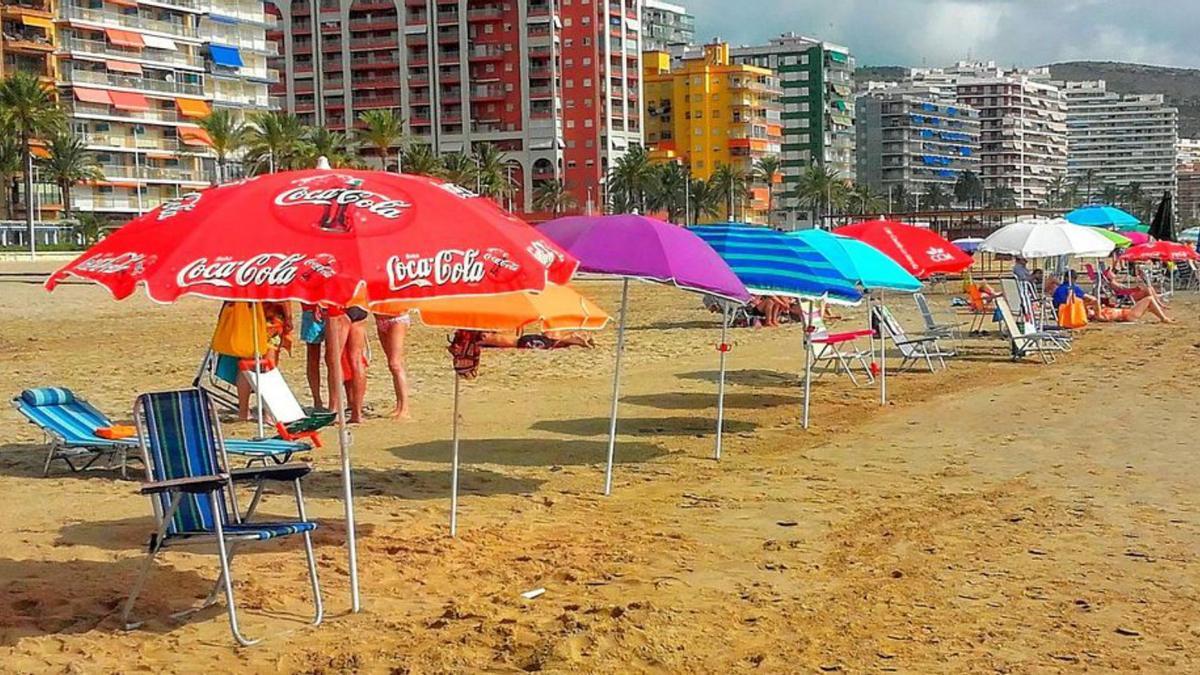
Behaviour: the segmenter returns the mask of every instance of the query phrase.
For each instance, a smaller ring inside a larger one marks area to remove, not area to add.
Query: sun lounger
[[[967,324],[967,322],[941,324],[936,321],[926,297],[921,293],[913,293],[914,299],[925,325],[925,334],[950,339],[959,339],[960,335],[960,327]]]
[[[870,330],[865,330],[831,333],[824,322],[824,304],[807,301],[801,301],[805,319],[812,328],[809,338],[812,345],[812,372],[818,378],[826,372],[841,370],[850,378],[853,384],[858,385],[858,381],[853,371],[852,363],[857,362],[862,368],[869,382],[874,382],[874,377],[870,365],[871,352],[858,347],[858,341],[873,334]]]
[[[114,427],[113,420],[69,389],[58,387],[24,389],[12,402],[17,411],[42,430],[48,438],[48,452],[43,474],[47,476],[54,460],[62,460],[74,472],[92,469],[121,470],[122,477],[127,477],[127,464],[131,461],[141,462],[134,437],[109,439],[98,436],[96,430]],[[225,442],[227,452],[251,463],[285,463],[298,453],[308,452],[312,447],[309,443],[279,439],[230,439]],[[98,460],[109,458],[104,466],[95,466]]]
[[[996,299],[996,303],[1009,337],[1013,361],[1020,360],[1032,352],[1036,352],[1043,361],[1047,363],[1054,361],[1055,357],[1054,352],[1063,350],[1056,336],[1049,332],[1031,331],[1024,330],[1019,326],[1007,301],[1002,297]]]
[[[273,420],[279,438],[290,441],[309,440],[317,447],[321,447],[319,430],[335,422],[337,416],[332,412],[321,412],[307,413],[300,404],[277,368],[273,367],[260,373],[250,370],[243,371],[242,375],[261,398],[263,404]]]
[[[890,340],[903,357],[899,369],[906,369],[924,360],[931,372],[936,371],[935,360],[942,368],[946,367],[945,358],[955,356],[955,352],[941,349],[938,337],[933,335],[909,336],[888,309],[884,306],[877,305],[871,308],[872,325],[882,328],[881,339]]]
[[[1056,323],[1049,323],[1043,320],[1042,316],[1045,312],[1039,311],[1040,307],[1035,307],[1035,290],[1030,282],[1020,282],[1014,278],[1001,280],[1003,293],[1010,310],[1014,312],[1015,322],[1024,334],[1037,333],[1044,333],[1052,338],[1051,346],[1061,351],[1070,351],[1072,344],[1072,336],[1069,330],[1060,328]]]
[[[224,590],[231,631],[237,643],[247,647],[259,641],[244,638],[238,625],[231,566],[235,546],[302,534],[314,603],[313,625],[321,623],[324,614],[310,533],[318,526],[306,517],[300,479],[312,470],[306,463],[230,470],[215,410],[207,394],[198,388],[180,391],[140,395],[135,406],[135,424],[146,467],[146,480],[139,492],[150,496],[157,528],[149,541],[147,556],[123,609],[122,618],[128,630],[141,625],[130,621],[131,611],[160,550],[185,546],[215,546],[221,571],[213,590],[200,607],[180,613],[187,614],[215,604],[219,591]],[[298,518],[289,521],[255,522],[251,520],[266,481],[293,483]],[[257,487],[254,500],[244,517],[238,513],[234,484],[252,481]]]

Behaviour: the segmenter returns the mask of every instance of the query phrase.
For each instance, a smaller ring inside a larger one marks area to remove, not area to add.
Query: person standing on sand
[[[301,324],[300,336],[306,347],[306,375],[313,403],[314,409],[320,410],[325,408],[321,394],[321,371],[322,349],[325,338],[325,310],[317,305],[302,305]]]
[[[343,308],[329,308],[327,312],[325,336],[325,360],[328,377],[330,408],[335,412],[343,411],[348,403],[350,411],[348,422],[359,423],[363,420],[363,406],[366,390],[366,376],[365,359],[366,341],[365,322],[370,313],[362,306],[350,306]],[[343,385],[345,389],[347,402],[343,398]]]
[[[392,379],[396,401],[395,407],[390,416],[399,419],[408,419],[410,415],[409,405],[410,397],[406,371],[405,342],[407,331],[411,324],[411,317],[407,311],[397,314],[375,311],[375,318],[378,337],[385,353],[388,368]]]

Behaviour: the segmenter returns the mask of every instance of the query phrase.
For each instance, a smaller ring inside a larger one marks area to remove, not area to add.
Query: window
[[[589,88],[592,86],[592,82],[591,78],[584,78],[582,87]]]
[[[572,19],[570,18],[564,18],[563,21],[563,26],[568,28],[572,26]]]
[[[574,88],[574,80],[569,78],[565,80],[565,87],[568,88]]]
[[[593,63],[591,57],[584,57],[582,60],[582,65],[585,66],[589,66]]]
[[[574,129],[575,127],[575,121],[573,120],[567,120],[566,124],[566,128],[570,129]]]
[[[585,128],[592,128],[593,126],[593,121],[590,117],[584,121],[584,124]]]
[[[485,24],[484,29],[485,34],[492,34],[494,31],[494,25],[490,23],[486,23],[488,24]]]

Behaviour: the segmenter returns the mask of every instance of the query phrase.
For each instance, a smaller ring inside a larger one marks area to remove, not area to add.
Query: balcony
[[[203,58],[184,51],[159,50],[148,48],[141,50],[124,50],[112,47],[107,41],[91,40],[70,36],[62,36],[60,43],[60,49],[69,52],[83,53],[115,58],[198,68],[203,67]]]
[[[126,150],[140,150],[179,153],[201,153],[206,152],[203,148],[180,143],[178,138],[147,134],[135,134],[112,132],[85,132],[80,134],[83,141],[93,148],[116,148]]]
[[[179,116],[175,109],[153,109],[145,111],[126,111],[107,105],[82,103],[78,100],[65,105],[64,110],[69,117],[98,117],[115,118],[132,123],[156,122],[170,124],[179,122]]]
[[[5,29],[3,36],[3,43],[6,50],[11,50],[15,52],[34,52],[47,54],[54,51],[55,47],[46,35],[40,31],[30,29],[22,30],[11,30]]]
[[[173,82],[160,78],[151,78],[126,75],[104,71],[95,71],[67,68],[62,73],[63,80],[72,84],[97,85],[131,89],[150,92],[196,96],[203,96],[205,92],[202,83]]]
[[[439,11],[437,14],[437,25],[445,25],[456,24],[459,22],[460,14],[456,11],[443,12]]]
[[[204,172],[198,169],[192,169],[181,167],[165,167],[150,165],[109,165],[101,164],[100,168],[106,180],[123,180],[186,182],[207,182]]]
[[[0,9],[4,16],[32,16],[42,18],[52,18],[51,6],[48,0],[6,0]]]
[[[72,4],[64,4],[59,8],[62,18],[90,23],[98,25],[122,28],[129,28],[139,31],[153,31],[166,34],[185,39],[197,40],[197,31],[195,26],[180,22],[174,22],[152,19],[138,15],[129,15],[103,10],[87,8]]]
[[[175,8],[192,12],[202,12],[208,8],[202,8],[200,4],[197,0],[143,0],[148,5],[158,5]],[[230,16],[227,12],[223,11],[220,13]],[[238,15],[233,18],[243,18]]]
[[[503,17],[503,10],[498,7],[485,7],[487,8],[472,9],[468,10],[467,15],[468,21],[480,21],[497,20]]]
[[[356,88],[360,87],[367,88],[398,88],[402,85],[398,75],[393,74],[386,76],[361,77],[356,77],[352,79],[352,87]]]
[[[469,60],[474,61],[483,61],[502,60],[505,52],[501,47],[494,45],[476,45],[469,51]]]
[[[372,38],[352,37],[349,43],[350,50],[387,49],[397,48],[399,45],[399,36],[392,36],[388,37],[376,37]]]
[[[505,91],[502,87],[496,86],[491,87],[485,86],[477,86],[471,89],[470,98],[471,102],[477,102],[493,100],[502,100],[507,96]]]
[[[528,90],[528,95],[530,99],[541,99],[552,98],[554,94],[553,88],[548,86],[531,86]]]

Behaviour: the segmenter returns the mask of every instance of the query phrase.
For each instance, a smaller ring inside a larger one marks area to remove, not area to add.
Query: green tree
[[[952,197],[941,184],[933,183],[927,188],[921,203],[926,207],[934,210],[948,208],[952,202]]]
[[[43,83],[34,75],[28,72],[17,70],[0,81],[0,134],[13,136],[18,139],[23,153],[23,168],[26,224],[30,239],[30,249],[34,249],[33,177],[33,161],[32,146],[35,139],[48,137],[66,126],[65,114],[55,100],[53,87]]]
[[[609,201],[613,212],[623,213],[635,210],[645,213],[650,196],[653,192],[656,179],[656,171],[645,148],[635,145],[623,154],[610,168],[607,183]]]
[[[9,218],[13,217],[12,190],[12,183],[14,178],[22,173],[24,154],[19,138],[11,134],[0,134],[0,188],[3,192],[1,200],[3,207],[3,218]]]
[[[564,212],[577,206],[577,200],[562,180],[544,180],[539,182],[534,186],[532,199],[534,208],[543,211],[549,212],[555,216],[559,216]]]
[[[652,183],[653,189],[648,198],[647,208],[652,211],[666,211],[668,222],[678,222],[685,211],[688,198],[688,173],[684,166],[676,162],[667,162],[655,165],[656,177]]]
[[[868,184],[863,183],[854,186],[849,190],[848,197],[851,208],[857,208],[858,214],[863,215],[882,211],[886,205],[881,197],[874,192]]]
[[[1084,204],[1090,204],[1093,196],[1093,187],[1097,173],[1095,169],[1089,168],[1084,171],[1083,183],[1084,191]]]
[[[1102,184],[1099,189],[1098,193],[1100,198],[1101,203],[1114,206],[1118,205],[1122,197],[1122,192],[1120,188],[1110,184]]]
[[[462,152],[445,153],[441,158],[441,176],[450,182],[472,189],[476,188],[476,163],[472,157]]]
[[[442,160],[432,150],[431,146],[426,144],[417,144],[406,147],[403,151],[402,169],[406,172],[412,174],[436,177],[444,175],[444,168]]]
[[[98,242],[107,234],[110,224],[108,220],[94,212],[82,212],[76,215],[75,222],[72,228],[72,232],[81,242],[84,247],[88,247]]]
[[[514,190],[508,179],[508,165],[506,161],[506,153],[493,143],[476,143],[473,153],[473,159],[476,165],[475,179],[478,193],[499,201],[509,196]]]
[[[1071,184],[1065,175],[1059,174],[1052,179],[1047,186],[1047,193],[1046,206],[1050,208],[1058,208],[1066,206],[1069,203],[1071,191]]]
[[[832,214],[833,207],[840,202],[844,202],[845,184],[840,178],[836,170],[817,164],[813,164],[802,173],[796,188],[795,196],[803,207],[809,210],[813,222],[816,223],[821,214]]]
[[[247,127],[231,109],[215,109],[207,116],[198,122],[200,127],[205,130],[211,142],[211,146],[216,156],[217,172],[216,180],[218,184],[223,182],[229,177],[226,170],[229,158],[239,153],[245,148],[247,140]]]
[[[47,142],[48,157],[39,161],[45,177],[54,182],[59,189],[62,201],[64,218],[72,217],[71,192],[75,185],[86,181],[103,179],[103,175],[94,153],[87,149],[87,144],[83,139],[64,128],[52,134]]]
[[[281,171],[300,168],[301,160],[306,159],[310,153],[306,147],[309,130],[295,115],[283,112],[263,112],[252,114],[248,127],[246,147],[248,161],[257,173]]]
[[[704,218],[707,216],[715,218],[720,212],[722,200],[722,193],[709,181],[697,178],[691,180],[689,206],[692,213],[690,220],[693,224],[705,222]]]
[[[724,204],[726,217],[731,222],[738,219],[737,207],[744,205],[748,186],[747,174],[739,168],[724,163],[718,164],[708,180],[718,192]]]
[[[1017,205],[1017,194],[1010,186],[999,186],[991,191],[987,200],[989,207],[995,209],[1004,209],[1015,208]]]
[[[778,155],[767,155],[758,159],[754,166],[753,176],[756,181],[764,185],[767,195],[767,221],[771,222],[774,209],[774,187],[781,168],[781,162]]]
[[[983,203],[984,193],[982,182],[977,174],[971,171],[964,171],[959,176],[955,183],[953,190],[955,201],[972,209]]]
[[[399,162],[402,158],[402,152],[405,140],[404,125],[404,119],[393,109],[374,109],[364,111],[359,114],[358,119],[362,126],[355,134],[355,138],[361,147],[371,147],[380,159],[380,169],[387,170],[388,158],[393,148],[398,148],[402,151],[396,156]]]
[[[352,143],[345,133],[331,130],[325,127],[318,127],[309,129],[299,152],[304,156],[298,159],[298,164],[309,167],[315,166],[318,157],[325,157],[333,168],[353,167],[361,164],[354,150]]]

